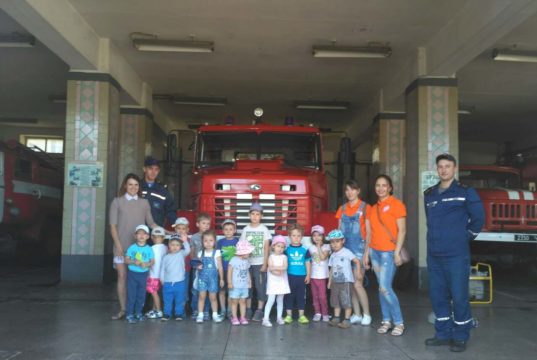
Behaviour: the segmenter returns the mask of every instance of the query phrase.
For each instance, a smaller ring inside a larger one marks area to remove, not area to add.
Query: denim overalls
[[[365,216],[365,211],[364,211],[366,202],[362,201],[357,211],[354,215],[350,216],[346,215],[346,210],[347,202],[342,206],[341,229],[345,238],[344,246],[349,249],[352,253],[356,255],[361,262],[365,249],[365,242],[362,237],[360,225],[360,216]]]
[[[202,263],[202,268],[199,272],[198,277],[198,291],[207,291],[211,293],[217,293],[219,288],[219,278],[217,266],[215,259],[216,249],[213,249],[212,257],[205,257],[205,250],[202,251],[201,261]]]

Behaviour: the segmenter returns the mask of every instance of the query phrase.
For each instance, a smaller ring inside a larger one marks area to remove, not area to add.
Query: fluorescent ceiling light
[[[17,124],[21,123],[30,124],[34,124],[38,122],[39,121],[35,118],[26,118],[6,117],[0,117],[0,123],[17,123]]]
[[[132,39],[134,47],[141,51],[164,52],[179,52],[202,53],[210,53],[214,51],[214,42],[200,41],[184,41],[172,40],[150,39]]]
[[[350,105],[348,102],[324,101],[296,101],[295,104],[296,109],[309,110],[348,110]]]
[[[471,115],[475,110],[475,106],[460,104],[459,102],[458,110],[458,114],[461,115]]]
[[[505,49],[494,49],[492,56],[493,60],[500,61],[525,62],[537,62],[537,51],[528,51]]]
[[[392,52],[391,47],[372,47],[374,46],[360,47],[338,46],[332,45],[334,46],[313,46],[312,51],[314,57],[325,58],[385,58],[390,56]]]
[[[175,97],[171,100],[174,104],[183,105],[206,106],[227,106],[227,98],[216,98],[194,97]]]
[[[14,33],[16,34],[0,34],[0,47],[33,47],[35,44],[35,37],[30,35],[24,35]]]

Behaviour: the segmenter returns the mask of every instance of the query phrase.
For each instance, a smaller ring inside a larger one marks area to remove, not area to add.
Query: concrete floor
[[[116,308],[113,286],[71,286],[58,284],[58,270],[41,268],[25,269],[11,267],[0,269],[2,288],[0,295],[0,359],[126,359],[315,359],[320,358],[351,359],[534,359],[537,352],[537,343],[534,336],[537,317],[537,289],[534,282],[525,281],[521,284],[497,285],[493,305],[474,306],[473,312],[481,324],[473,332],[467,351],[461,354],[450,353],[448,348],[425,348],[423,340],[433,334],[433,327],[426,321],[430,308],[426,295],[414,292],[399,292],[407,329],[404,337],[396,338],[386,335],[378,335],[373,327],[354,326],[348,330],[330,328],[325,324],[275,326],[269,330],[257,324],[241,327],[231,327],[228,322],[220,324],[206,323],[199,325],[191,321],[161,323],[149,321],[141,324],[130,325],[124,322],[109,321],[109,317]],[[369,289],[375,326],[379,319],[378,295]]]

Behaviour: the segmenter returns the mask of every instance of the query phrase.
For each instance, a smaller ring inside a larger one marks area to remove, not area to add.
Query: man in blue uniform
[[[437,171],[440,178],[439,183],[427,189],[424,193],[425,210],[427,219],[427,260],[429,279],[429,290],[431,303],[436,317],[435,326],[436,333],[434,337],[426,340],[425,344],[429,346],[449,345],[452,352],[461,352],[465,350],[473,323],[469,300],[469,287],[470,255],[469,242],[474,239],[481,230],[484,223],[484,212],[482,203],[476,191],[459,183],[455,178],[457,167],[456,160],[451,154],[441,154],[436,159]]]
[[[142,196],[150,202],[152,216],[155,223],[163,227],[165,226],[165,219],[168,225],[175,223],[176,217],[176,210],[173,198],[165,186],[155,181],[156,180],[160,171],[160,166],[158,161],[152,157],[147,157],[144,162],[144,177],[141,184]]]

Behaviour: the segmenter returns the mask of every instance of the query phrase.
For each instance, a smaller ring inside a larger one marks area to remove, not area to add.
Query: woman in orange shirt
[[[396,271],[396,267],[402,264],[400,253],[406,234],[406,208],[404,204],[393,196],[393,187],[391,178],[386,175],[379,175],[375,180],[375,191],[378,197],[378,201],[367,214],[366,218],[367,238],[367,246],[373,269],[379,282],[379,294],[383,319],[381,325],[377,330],[379,334],[384,334],[391,330],[391,335],[396,336],[402,335],[404,331],[403,319],[398,299],[392,287],[393,279]],[[365,255],[364,264],[367,269],[370,261]]]
[[[352,300],[354,313],[350,319],[352,324],[360,323],[365,326],[371,325],[371,319],[367,293],[363,285],[364,275],[364,271],[362,267],[362,259],[367,252],[365,243],[366,235],[365,217],[369,209],[369,205],[359,198],[360,188],[355,180],[348,180],[345,184],[345,194],[348,201],[338,209],[336,216],[339,220],[339,229],[342,231],[345,238],[344,246],[350,250],[359,260],[361,266],[357,266],[354,272],[355,279],[354,286],[354,291],[352,295]],[[360,310],[360,305],[363,310],[363,315]]]

